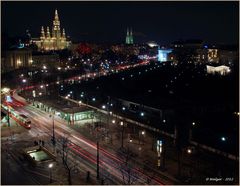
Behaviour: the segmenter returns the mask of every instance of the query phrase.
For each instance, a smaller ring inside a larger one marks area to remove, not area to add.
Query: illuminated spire
[[[130,43],[129,36],[129,29],[127,28],[126,43],[126,44],[130,44],[129,41]]]
[[[54,31],[55,30],[60,30],[60,20],[59,19],[57,10],[55,10],[55,16],[53,22]]]
[[[63,27],[63,31],[62,36],[64,39],[66,37],[65,33],[65,29]]]
[[[50,35],[49,27],[47,27],[47,38],[48,38],[52,37]]]
[[[57,9],[55,11],[55,20],[59,20]]]
[[[44,27],[42,25],[41,30],[41,35],[40,39],[44,39],[45,37]]]
[[[129,39],[129,44],[133,44],[133,36],[132,27],[131,29]]]

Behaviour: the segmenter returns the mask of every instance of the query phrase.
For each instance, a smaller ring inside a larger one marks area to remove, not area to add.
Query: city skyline
[[[1,84],[1,185],[159,185],[239,185],[239,54],[239,17],[239,2],[112,2],[39,2],[2,2]]]
[[[67,29],[66,35],[70,37],[74,41],[103,42],[124,43],[128,26],[132,28],[135,42],[138,43],[154,40],[160,44],[168,44],[179,39],[202,39],[208,43],[235,44],[239,41],[238,32],[238,9],[237,2],[154,2],[62,2],[2,2],[2,32],[7,33],[11,36],[23,35],[27,29],[30,30],[32,37],[39,37],[41,25],[52,25],[53,13],[57,8],[62,26]]]

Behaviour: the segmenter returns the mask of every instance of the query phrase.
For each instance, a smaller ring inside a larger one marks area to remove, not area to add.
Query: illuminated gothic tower
[[[45,34],[44,27],[42,26],[41,30],[41,34],[40,38],[32,41],[33,42],[37,45],[39,50],[61,50],[69,47],[71,42],[72,41],[67,41],[65,32],[64,28],[62,31],[62,35],[61,33],[60,22],[57,10],[55,10],[55,12],[52,29],[52,33],[50,35],[50,30],[48,26]]]
[[[130,44],[133,44],[133,38],[132,27],[130,33],[130,39],[129,37],[130,41]]]
[[[129,29],[127,27],[127,33],[126,40],[126,44],[133,44],[133,39],[132,28],[129,33]]]
[[[53,22],[53,29],[51,30],[53,30],[52,34],[57,40],[61,37],[60,26],[60,20],[59,19],[57,10],[55,10],[55,14]]]

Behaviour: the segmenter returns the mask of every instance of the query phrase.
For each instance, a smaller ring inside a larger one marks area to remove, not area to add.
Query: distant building
[[[239,48],[236,46],[227,46],[223,47],[220,47],[219,52],[219,60],[221,64],[230,65],[238,64],[239,60]]]
[[[214,48],[209,48],[207,51],[207,58],[208,62],[217,63],[219,62],[219,58],[218,49]]]
[[[41,67],[45,65],[45,66],[50,67],[57,67],[55,66],[60,65],[60,58],[58,54],[54,53],[42,53],[38,52],[40,53],[34,53],[32,56],[33,66],[37,67]]]
[[[174,50],[174,59],[177,61],[187,63],[204,63],[202,64],[209,63],[219,63],[219,49],[215,46],[206,45],[202,40],[187,40],[185,41],[180,41],[174,42],[173,41],[172,46]]]
[[[157,47],[159,45],[154,41],[150,41],[146,43],[148,44],[147,45],[152,48]]]
[[[163,49],[159,48],[158,51],[158,61],[163,62],[170,61],[169,54],[170,53],[172,52],[172,49]]]
[[[41,34],[40,38],[38,38],[32,39],[32,43],[35,43],[37,46],[39,51],[40,50],[46,51],[53,50],[62,50],[70,47],[71,41],[67,40],[66,36],[65,31],[63,28],[61,34],[60,22],[57,10],[55,10],[55,16],[53,22],[52,32],[50,35],[50,31],[48,26],[45,33],[45,30],[43,26],[42,26],[41,30]]]
[[[133,44],[133,36],[132,29],[129,31],[128,27],[127,29],[126,42],[124,43],[129,44]]]
[[[2,59],[1,64],[1,72],[6,72],[22,68],[26,68],[31,66],[33,61],[32,58],[32,52],[30,49],[24,48],[13,48],[15,49],[11,49],[4,51],[3,50],[3,55],[1,59]]]
[[[230,67],[224,65],[218,66],[212,66],[208,65],[206,66],[207,68],[207,73],[210,74],[215,74],[226,75],[230,73],[231,72]]]

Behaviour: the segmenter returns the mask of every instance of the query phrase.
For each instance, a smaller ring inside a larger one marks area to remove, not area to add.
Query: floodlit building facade
[[[61,32],[60,23],[60,22],[57,10],[55,10],[55,16],[53,22],[52,31],[50,34],[50,30],[48,26],[46,29],[46,31],[42,25],[41,30],[41,34],[40,38],[34,39],[33,38],[32,43],[35,43],[37,46],[39,51],[40,50],[46,51],[53,50],[62,50],[70,47],[71,41],[67,40],[65,32],[65,31],[64,27]]]
[[[172,50],[173,49],[160,49],[159,47],[158,52],[158,61],[161,62],[165,62],[170,60],[169,55],[170,52],[171,54]]]
[[[1,72],[7,72],[9,71],[18,69],[22,68],[26,68],[31,66],[33,61],[32,58],[32,52],[30,49],[24,48],[16,48],[14,49],[8,50],[3,52],[3,57],[1,61]]]
[[[207,65],[207,73],[210,74],[215,74],[226,75],[230,73],[231,72],[230,67],[223,65],[214,67],[214,66]]]

